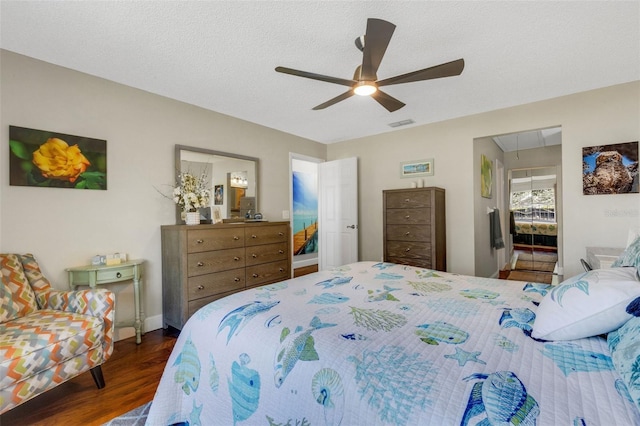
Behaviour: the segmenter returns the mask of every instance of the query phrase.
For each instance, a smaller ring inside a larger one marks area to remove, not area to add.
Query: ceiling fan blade
[[[317,106],[311,109],[315,110],[318,110],[326,108],[337,103],[350,97],[354,94],[353,90],[350,90]]]
[[[296,76],[317,80],[328,82],[351,87],[357,83],[357,81],[339,78],[324,75],[303,71],[293,69],[279,66],[275,68],[275,71]]]
[[[396,26],[389,22],[383,20],[371,18],[367,20],[367,28],[364,42],[363,59],[361,71],[361,79],[368,81],[375,81],[378,68],[383,58]]]
[[[382,86],[420,81],[447,77],[460,75],[464,68],[464,59],[459,59],[454,61],[424,69],[386,79],[376,82],[377,86]]]
[[[389,95],[384,92],[378,90],[370,96],[373,98],[385,108],[390,112],[393,112],[405,106],[404,103]]]

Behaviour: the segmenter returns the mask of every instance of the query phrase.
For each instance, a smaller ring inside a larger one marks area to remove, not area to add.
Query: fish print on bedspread
[[[370,289],[367,291],[368,295],[364,301],[371,302],[375,302],[387,300],[388,301],[400,301],[392,293],[393,291],[397,291],[402,289],[392,287],[385,284],[383,287],[383,290],[377,289]]]
[[[466,426],[471,424],[492,425],[515,425],[524,426],[535,425],[540,411],[537,401],[527,393],[526,387],[512,371],[499,371],[489,374],[476,373],[464,378],[464,381],[479,380],[472,388],[460,426]],[[475,417],[483,415],[487,417],[479,422]],[[474,422],[470,423],[473,418]]]
[[[228,386],[231,399],[234,422],[235,425],[238,421],[246,420],[258,409],[261,384],[260,377],[257,371],[252,369],[247,366],[251,361],[250,357],[245,352],[239,356],[240,363],[233,361],[231,368],[231,379],[228,378]]]
[[[183,383],[182,389],[186,395],[189,395],[193,390],[193,392],[197,391],[199,384],[201,369],[201,365],[198,356],[197,350],[190,337],[186,341],[181,351],[172,365],[177,368],[174,378],[176,383]]]
[[[424,410],[431,402],[430,397],[433,381],[438,371],[429,360],[421,358],[422,353],[407,353],[404,347],[392,346],[384,346],[379,351],[365,350],[360,358],[356,356],[349,356],[347,361],[354,362],[356,369],[355,379],[358,385],[361,400],[366,401],[377,414],[382,421],[401,426],[408,425],[414,410]]]
[[[344,303],[350,300],[348,297],[340,293],[323,293],[319,295],[315,295],[307,304],[335,304]]]
[[[570,342],[563,342],[559,343],[547,343],[541,351],[543,355],[553,360],[566,377],[571,373],[584,372],[591,372],[605,370],[613,370],[614,366],[611,357],[602,353],[599,353],[586,350],[575,344]]]
[[[298,326],[292,334],[287,327],[283,328],[280,338],[280,346],[276,351],[274,367],[274,379],[276,387],[280,387],[297,362],[298,361],[312,361],[320,359],[315,348],[315,342],[311,332],[323,328],[336,326],[336,324],[322,323],[318,317],[314,317],[311,321],[308,329],[304,330]]]
[[[323,286],[324,289],[327,289],[343,285],[350,283],[353,278],[352,276],[347,277],[343,276],[337,276],[332,278],[319,282],[314,285],[319,286]]]
[[[224,328],[229,327],[229,331],[227,337],[227,344],[228,344],[232,336],[237,335],[247,323],[257,315],[268,311],[281,302],[277,301],[269,301],[267,302],[255,301],[239,307],[228,313],[222,318],[218,327],[218,335]]]
[[[430,345],[438,345],[439,343],[454,344],[459,344],[463,343],[468,339],[469,335],[467,332],[451,324],[441,321],[434,321],[436,322],[418,325],[415,334],[420,337],[420,340]]]
[[[451,290],[452,286],[446,283],[435,282],[407,281],[408,285],[412,287],[415,290],[410,294],[418,296],[428,296],[432,293],[437,292],[443,292]]]

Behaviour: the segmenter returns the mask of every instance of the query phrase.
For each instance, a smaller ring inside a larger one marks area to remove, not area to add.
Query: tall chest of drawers
[[[242,290],[291,278],[290,226],[288,222],[258,222],[252,223],[204,225],[169,225],[161,227],[162,254],[163,326],[181,329],[186,322],[198,309],[212,301]]]
[[[384,261],[446,271],[446,233],[445,210],[445,189],[433,187],[425,188],[387,190],[383,190],[383,243]]]

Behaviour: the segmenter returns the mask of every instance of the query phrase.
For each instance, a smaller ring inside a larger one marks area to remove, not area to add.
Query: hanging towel
[[[501,249],[505,247],[501,231],[499,209],[495,209],[489,214],[490,224],[490,239],[491,247],[495,249]]]
[[[517,234],[516,231],[516,227],[514,213],[513,211],[510,211],[510,234],[515,236]]]

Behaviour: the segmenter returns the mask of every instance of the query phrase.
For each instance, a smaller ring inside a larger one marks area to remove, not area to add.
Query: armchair
[[[42,273],[33,255],[0,254],[0,414],[90,369],[98,389],[105,386],[101,366],[113,353],[114,311],[115,298],[113,292],[103,289],[72,291],[61,291],[53,289]]]

